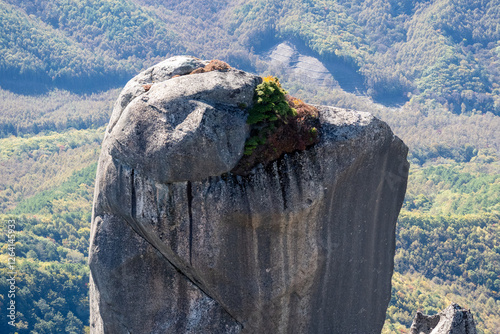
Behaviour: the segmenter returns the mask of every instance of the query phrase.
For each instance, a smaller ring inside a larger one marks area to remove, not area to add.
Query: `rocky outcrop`
[[[162,183],[186,181],[198,181],[210,176],[220,175],[232,168],[241,158],[245,141],[249,131],[244,112],[239,106],[252,104],[254,88],[260,82],[257,77],[241,71],[233,70],[225,72],[214,71],[197,75],[171,77],[175,75],[186,74],[204,63],[195,59],[175,57],[168,60],[146,71],[147,75],[141,74],[127,85],[118,100],[108,131],[110,140],[106,142],[110,155],[127,166]],[[154,72],[163,74],[155,76]]]
[[[245,109],[252,106],[253,90],[260,81],[258,77],[233,69],[186,75],[207,63],[188,57],[175,57],[149,69],[128,83],[117,102],[103,142],[96,183],[89,259],[91,271],[91,333],[380,333],[391,292],[396,220],[404,197],[408,168],[406,147],[385,124],[367,113],[319,106],[321,126],[320,142],[304,151],[288,154],[266,166],[258,165],[245,178],[230,172],[240,159],[248,132]]]
[[[438,314],[431,316],[425,315],[418,311],[411,326],[411,334],[475,334],[477,333],[474,320],[471,311],[462,308],[457,304],[453,304]]]
[[[329,57],[322,57],[298,40],[288,40],[278,43],[260,55],[260,59],[262,68],[275,73],[285,73],[289,77],[289,81],[298,82],[304,85],[310,85],[315,87],[320,86],[332,88],[341,88],[345,91],[356,93],[366,91],[365,80],[356,66],[344,58],[330,55]]]
[[[293,75],[302,82],[312,84],[316,86],[339,87],[338,83],[334,78],[332,74],[319,59],[302,53],[298,51],[296,46],[290,42],[285,41],[273,47],[269,52],[268,58],[271,66],[283,66],[289,73]]]

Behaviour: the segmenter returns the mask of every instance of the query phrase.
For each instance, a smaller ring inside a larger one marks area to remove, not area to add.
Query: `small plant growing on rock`
[[[286,124],[289,118],[297,115],[296,110],[291,107],[287,101],[286,97],[286,93],[279,82],[278,78],[270,76],[263,78],[263,82],[256,87],[255,94],[255,104],[249,111],[249,115],[247,119],[248,124],[253,125],[251,136],[247,141],[245,147],[244,155],[251,155],[257,146],[266,144],[266,138],[276,129],[280,122]]]
[[[245,144],[244,156],[233,170],[234,174],[246,175],[256,165],[260,163],[266,164],[277,159],[284,153],[289,153],[299,150],[303,150],[319,141],[319,112],[315,107],[308,105],[299,99],[289,96],[275,77],[264,77],[262,83],[257,86],[254,97],[255,104],[249,111],[247,123],[251,125],[251,133]]]
[[[296,110],[290,107],[286,99],[286,93],[281,86],[277,78],[269,76],[264,78],[262,83],[257,86],[255,93],[256,99],[255,104],[249,112],[247,123],[252,125],[253,124],[266,123],[262,125],[269,125],[269,123],[280,120],[286,122],[287,118],[291,116],[296,116]]]

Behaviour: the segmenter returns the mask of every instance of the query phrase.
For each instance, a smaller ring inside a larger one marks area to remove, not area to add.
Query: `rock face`
[[[248,130],[243,106],[251,107],[254,89],[261,79],[235,69],[173,77],[177,74],[185,74],[207,63],[188,57],[175,57],[148,69],[129,82],[117,101],[104,141],[97,174],[90,248],[91,290],[91,333],[380,333],[391,292],[396,220],[404,197],[408,170],[407,148],[386,125],[369,114],[328,107],[319,107],[322,126],[320,142],[307,150],[287,155],[266,166],[258,165],[246,178],[229,173],[241,157]]]
[[[452,304],[448,308],[436,315],[430,316],[424,315],[418,311],[411,326],[411,334],[475,334],[477,333],[474,320],[471,312],[462,308],[456,304]]]
[[[162,73],[157,79],[152,75],[139,74],[139,78],[145,78],[150,80],[133,79],[125,88],[118,100],[109,129],[109,152],[112,157],[143,174],[153,178],[162,183],[202,180],[207,177],[222,174],[235,165],[241,158],[246,137],[250,134],[244,111],[239,106],[247,106],[252,104],[254,90],[260,79],[243,71],[211,72],[198,75],[181,76],[169,79],[174,73],[186,74],[203,64],[195,59],[175,57],[157,65],[145,73]],[[129,91],[137,89],[130,98]],[[124,108],[124,101],[129,101]],[[164,70],[169,67],[173,69]]]
[[[305,82],[320,86],[335,87],[339,87],[338,83],[330,72],[319,59],[303,54],[298,51],[296,46],[291,43],[286,41],[277,45],[271,49],[268,56],[273,66],[274,65],[281,65],[289,71]]]
[[[295,82],[299,82],[305,85],[321,86],[333,88],[341,88],[346,91],[351,92],[361,92],[366,91],[363,78],[359,73],[358,69],[341,57],[330,57],[330,59],[323,59],[300,41],[287,40],[275,45],[265,52],[261,53],[261,61],[267,66],[263,67],[274,72],[286,72],[289,77]]]

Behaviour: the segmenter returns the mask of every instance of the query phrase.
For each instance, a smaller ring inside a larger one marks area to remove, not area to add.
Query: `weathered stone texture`
[[[431,316],[425,315],[418,311],[411,326],[411,334],[475,334],[477,333],[474,320],[471,311],[462,308],[457,304],[452,304],[445,310],[435,315]]]
[[[322,133],[320,143],[305,151],[287,155],[265,167],[257,166],[247,178],[229,173],[241,156],[248,129],[243,131],[245,116],[237,106],[241,103],[252,104],[247,91],[254,89],[260,80],[248,74],[230,70],[226,72],[210,72],[171,79],[152,87],[125,105],[117,104],[113,116],[116,120],[104,140],[97,175],[90,251],[91,283],[91,331],[95,333],[380,333],[390,297],[395,243],[395,224],[404,196],[408,171],[407,148],[391,131],[387,125],[367,113],[320,106]],[[161,119],[191,118],[203,103],[212,106],[203,110],[204,115],[221,113],[232,119],[229,123],[217,115],[207,116],[211,121],[196,123],[192,141],[178,142],[173,154],[166,140],[177,121],[159,125]],[[226,149],[234,144],[236,148],[227,149],[226,158],[218,158],[214,151]],[[196,144],[207,146],[208,155],[196,150]],[[191,104],[182,100],[193,101],[192,109],[178,107]],[[145,125],[136,133],[138,121]],[[151,104],[158,108],[153,116]],[[201,92],[183,95],[182,91]]]

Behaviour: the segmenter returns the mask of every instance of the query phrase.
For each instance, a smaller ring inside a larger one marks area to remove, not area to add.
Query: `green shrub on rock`
[[[263,82],[256,87],[255,94],[255,105],[250,109],[247,123],[253,126],[253,135],[246,141],[244,155],[251,155],[258,146],[266,144],[266,139],[276,128],[279,122],[287,123],[288,118],[296,116],[297,114],[296,110],[290,106],[286,98],[287,92],[284,90],[276,77],[269,76],[263,78]]]
[[[286,99],[286,91],[281,86],[277,78],[269,76],[264,78],[262,83],[257,86],[255,94],[256,94],[256,101],[254,107],[249,111],[249,115],[247,121],[248,124],[257,124],[263,122],[273,122],[279,120],[286,122],[286,119],[291,116],[296,116],[297,114],[296,110],[290,107]]]
[[[289,96],[281,86],[277,78],[269,76],[264,78],[262,83],[256,87],[254,98],[254,105],[249,111],[247,123],[251,125],[250,136],[245,143],[244,156],[232,172],[236,174],[245,175],[256,165],[260,163],[266,164],[279,158],[282,154],[305,149],[319,141],[319,114],[316,108],[306,104],[302,100]]]

